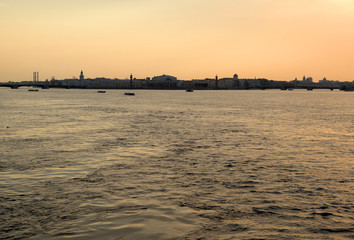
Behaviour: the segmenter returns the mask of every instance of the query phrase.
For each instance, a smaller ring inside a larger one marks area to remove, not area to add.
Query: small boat
[[[195,90],[191,88],[187,88],[186,91],[187,92],[193,92]]]
[[[97,91],[97,93],[106,93],[106,91],[105,91],[99,90],[101,91]]]
[[[295,89],[291,88],[288,88],[288,91],[293,91]]]
[[[29,89],[27,90],[33,92],[31,91],[35,92],[38,92],[38,89]]]
[[[135,96],[135,93],[129,92],[125,92],[124,96],[125,95],[132,96]]]

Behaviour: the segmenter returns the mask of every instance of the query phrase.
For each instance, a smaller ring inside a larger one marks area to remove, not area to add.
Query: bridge
[[[40,88],[47,89],[50,87],[48,83],[44,82],[29,83],[15,82],[9,82],[7,83],[0,83],[0,87],[8,87],[12,89],[18,89],[20,87],[36,87]]]

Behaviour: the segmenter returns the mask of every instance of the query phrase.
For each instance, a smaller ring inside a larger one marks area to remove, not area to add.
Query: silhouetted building
[[[312,77],[308,77],[307,79],[306,77],[306,82],[308,83],[312,83],[313,82],[313,78]]]
[[[302,82],[305,83],[312,83],[313,82],[313,78],[311,77],[307,77],[307,79],[304,75],[303,78]]]
[[[156,76],[151,79],[154,81],[176,81],[177,79],[177,78],[172,76],[163,74],[164,75],[158,76]]]
[[[158,76],[153,77],[151,81],[149,81],[148,86],[149,87],[164,89],[173,89],[177,88],[181,86],[181,81],[177,80],[177,78],[169,75],[164,75]]]

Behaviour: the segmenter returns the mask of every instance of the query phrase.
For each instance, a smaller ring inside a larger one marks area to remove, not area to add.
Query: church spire
[[[83,71],[81,69],[80,80],[84,80],[84,78]]]

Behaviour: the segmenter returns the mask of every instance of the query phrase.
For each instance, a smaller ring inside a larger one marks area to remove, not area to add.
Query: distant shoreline
[[[260,89],[258,90],[275,89],[287,90],[296,89],[305,89],[309,90],[320,89],[328,89],[332,90],[337,89],[347,91],[354,91],[354,81],[350,82],[343,82],[327,80],[324,80],[317,83],[309,81],[299,81],[295,80],[290,82],[269,80],[263,78],[253,79],[224,78],[220,79],[216,77],[215,79],[193,80],[188,81],[182,80],[178,80],[174,77],[165,75],[151,79],[135,79],[131,78],[130,80],[107,79],[103,78],[97,79],[84,79],[83,77],[79,79],[73,79],[57,80],[53,79],[50,81],[32,81],[14,82],[0,83],[0,87],[8,87],[14,89],[22,87],[34,87],[46,89],[51,88],[78,89],[122,89],[131,90],[135,89],[154,90],[184,90],[188,89],[199,90],[239,90]]]
[[[74,87],[54,86],[44,87],[36,85],[37,86],[31,85],[26,85],[12,86],[0,84],[0,87],[7,87],[13,89],[18,89],[22,87],[32,88],[51,89],[49,88],[60,89],[73,89],[94,90],[131,90],[129,91],[136,90],[169,90],[182,91],[186,91],[186,89],[184,88],[129,88],[103,88],[105,87],[99,88],[90,88]],[[291,87],[285,88],[280,87],[266,88],[246,88],[216,88],[210,89],[212,88],[193,88],[193,90],[204,91],[208,91],[235,90],[269,90],[283,90],[287,91],[297,89],[307,90],[309,91],[322,89],[323,90],[329,90],[354,91],[354,88],[348,88],[344,87],[319,87],[313,88],[299,87],[289,88]]]

